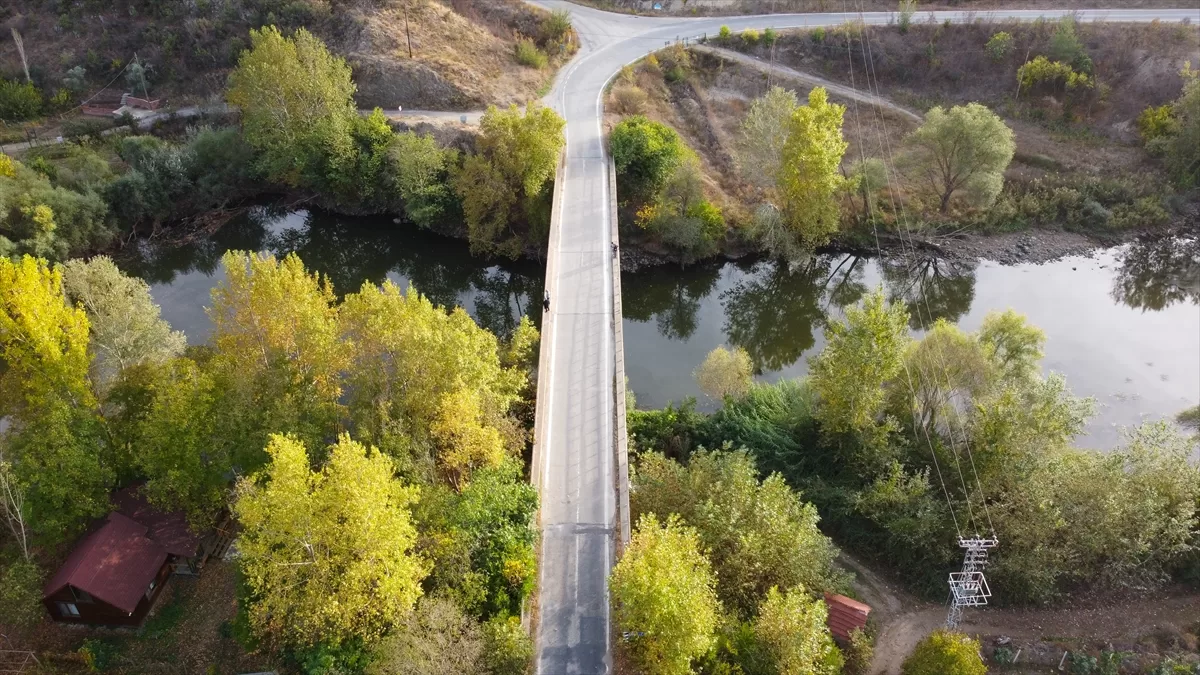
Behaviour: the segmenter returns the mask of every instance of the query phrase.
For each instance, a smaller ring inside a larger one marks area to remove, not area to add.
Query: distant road
[[[724,24],[732,30],[832,26],[856,19],[875,26],[896,21],[891,12],[800,14],[689,18],[616,14],[560,0],[528,0],[540,8],[569,11],[582,48],[559,72],[545,102],[565,118],[567,141],[559,219],[556,294],[551,303],[553,326],[543,338],[550,342],[551,363],[540,365],[541,376],[549,377],[549,425],[541,499],[542,540],[538,606],[537,667],[538,675],[568,675],[612,672],[612,653],[607,578],[614,561],[613,363],[612,286],[608,262],[610,234],[617,223],[612,223],[607,202],[615,187],[608,182],[607,157],[602,128],[604,87],[621,68],[676,40],[715,36]],[[1132,10],[1021,10],[920,12],[922,19],[932,14],[934,21],[1029,20],[1075,15],[1080,21],[1146,22],[1200,21],[1200,9]]]

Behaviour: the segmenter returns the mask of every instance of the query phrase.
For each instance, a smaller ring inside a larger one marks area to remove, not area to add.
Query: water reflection
[[[203,342],[211,326],[202,307],[208,304],[208,291],[218,282],[221,256],[230,249],[270,252],[279,257],[295,251],[310,269],[327,276],[338,296],[356,291],[366,282],[380,284],[386,277],[406,288],[410,283],[437,305],[465,307],[479,323],[501,336],[508,336],[523,314],[532,313],[534,322],[540,322],[540,308],[535,306],[543,284],[543,268],[536,262],[487,261],[466,255],[463,243],[393,222],[388,218],[338,216],[315,210],[285,211],[263,206],[248,210],[210,237],[176,246],[146,241],[120,262],[126,270],[147,280],[173,324],[187,333],[193,342]]]
[[[757,373],[778,370],[794,362],[814,344],[814,330],[825,321],[825,309],[821,301],[823,292],[835,275],[831,274],[832,260],[825,255],[796,264],[773,260],[763,260],[741,267],[747,274],[721,293],[721,302],[726,316],[724,329],[730,342],[745,349],[751,357]]]
[[[908,305],[910,314],[910,327],[915,330],[927,330],[940,318],[955,323],[970,309],[975,293],[976,263],[946,260],[922,253],[885,258],[880,261],[884,282],[890,301],[902,300]]]
[[[1116,300],[1136,309],[1158,311],[1177,303],[1200,304],[1200,239],[1175,238],[1171,237],[1133,243],[1118,258],[1118,265],[1111,296]]]
[[[697,313],[702,303],[716,286],[721,268],[720,264],[705,263],[683,269],[661,266],[631,275],[622,275],[622,304],[623,316],[627,319],[642,322],[654,320],[661,335],[672,340],[687,340],[694,333],[697,323]]]

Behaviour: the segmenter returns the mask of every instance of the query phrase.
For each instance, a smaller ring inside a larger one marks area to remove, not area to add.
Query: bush
[[[105,640],[86,638],[78,652],[89,672],[105,672],[113,665],[115,659],[119,652],[117,645]]]
[[[898,27],[901,34],[907,33],[911,24],[917,5],[917,0],[900,0],[898,11],[899,16],[898,23]]]
[[[611,132],[609,142],[617,173],[622,197],[638,201],[652,198],[662,190],[682,160],[686,149],[677,133],[667,126],[638,115],[624,119]]]
[[[1137,127],[1144,142],[1148,143],[1158,138],[1173,135],[1178,132],[1178,123],[1173,114],[1172,106],[1168,105],[1147,108],[1137,117]]]
[[[1012,35],[1005,31],[1001,31],[994,34],[986,44],[985,49],[989,56],[994,61],[999,62],[1003,60],[1013,51],[1014,39]]]
[[[1066,63],[1050,60],[1043,56],[1039,56],[1019,67],[1017,73],[1017,80],[1022,90],[1031,90],[1041,85],[1046,85],[1067,90],[1084,89],[1092,89],[1095,85],[1095,80],[1085,72],[1078,72]]]
[[[555,10],[548,16],[543,21],[541,25],[541,37],[544,44],[556,42],[559,43],[563,42],[571,30],[572,26],[569,12],[565,10]]]
[[[751,47],[757,45],[760,39],[760,34],[757,30],[751,29],[747,29],[741,33],[741,39],[746,46]]]
[[[778,39],[778,33],[772,28],[766,28],[763,34],[763,44],[768,47],[774,45]]]
[[[724,42],[728,42],[732,36],[732,32],[730,28],[726,25],[722,25],[719,30],[718,37],[720,41]]]
[[[489,675],[524,675],[528,673],[534,656],[534,644],[522,628],[519,619],[515,617],[495,617],[484,624],[484,661]]]
[[[987,669],[979,655],[980,644],[966,635],[942,629],[934,632],[919,643],[905,660],[902,666],[902,675],[986,675]]]
[[[613,92],[613,99],[615,111],[622,114],[631,115],[641,114],[644,110],[648,99],[648,94],[639,87],[632,85],[616,87]]]
[[[515,58],[518,63],[524,66],[537,69],[541,69],[546,67],[548,62],[547,56],[539,50],[533,40],[526,38],[520,38],[515,45]]]
[[[5,608],[5,621],[19,627],[33,626],[46,614],[41,602],[42,573],[35,563],[19,560],[6,567],[0,575],[0,606]]]
[[[874,636],[866,630],[857,627],[850,633],[848,642],[843,650],[845,660],[844,675],[866,675],[870,670],[874,655]]]
[[[826,30],[822,27],[817,27],[811,31],[810,36],[814,43],[820,44],[824,42],[826,35]]]
[[[37,117],[41,111],[42,105],[42,95],[32,83],[27,82],[23,83],[15,81],[0,80],[0,120],[7,122],[17,122]]]

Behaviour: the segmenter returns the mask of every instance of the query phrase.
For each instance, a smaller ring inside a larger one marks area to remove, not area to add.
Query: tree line
[[[0,438],[0,511],[9,530],[0,577],[0,595],[21,623],[41,619],[41,579],[86,525],[109,511],[108,495],[116,487],[134,485],[158,509],[184,512],[194,531],[204,533],[227,511],[241,523],[239,608],[233,631],[245,647],[271,648],[305,672],[441,672],[429,645],[450,639],[461,646],[459,673],[523,673],[533,650],[518,621],[536,574],[532,520],[538,497],[523,475],[529,431],[530,367],[538,332],[526,318],[504,342],[480,327],[462,310],[437,307],[415,290],[368,283],[338,300],[326,278],[308,271],[299,258],[230,252],[223,259],[224,280],[212,291],[210,343],[192,347],[162,319],[145,283],[124,275],[104,256],[56,265],[29,256],[0,262],[0,414],[8,423]]]

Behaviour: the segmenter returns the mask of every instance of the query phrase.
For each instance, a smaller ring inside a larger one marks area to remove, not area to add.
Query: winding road
[[[549,312],[543,320],[548,361],[542,364],[545,412],[538,429],[544,446],[540,477],[542,541],[538,604],[537,675],[602,674],[613,670],[609,608],[607,578],[614,561],[616,510],[614,434],[614,307],[610,244],[615,226],[609,201],[616,187],[610,183],[602,122],[604,89],[621,68],[674,41],[716,35],[723,24],[734,30],[831,26],[860,19],[869,24],[887,24],[895,19],[891,13],[782,14],[717,18],[648,17],[611,13],[559,0],[529,0],[542,8],[568,11],[581,44],[576,57],[561,70],[544,101],[567,120],[565,158],[558,177],[546,287],[554,289]],[[1079,21],[1149,22],[1155,20],[1200,22],[1200,9],[1158,10],[1063,10],[933,11],[934,21],[1029,20],[1074,14]]]

